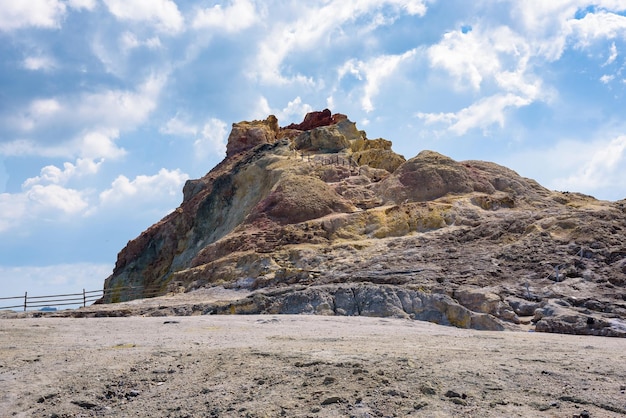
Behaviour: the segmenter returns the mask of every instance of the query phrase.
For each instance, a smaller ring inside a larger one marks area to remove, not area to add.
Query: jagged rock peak
[[[227,157],[202,178],[186,182],[182,205],[136,238],[120,252],[113,274],[105,280],[105,303],[215,286],[247,289],[258,293],[225,309],[243,313],[315,313],[322,314],[398,316],[487,330],[534,323],[537,331],[626,336],[626,246],[626,202],[602,202],[581,194],[553,192],[505,167],[485,161],[457,161],[433,151],[423,151],[408,160],[392,151],[392,142],[381,138],[370,140],[346,116],[325,111],[308,113],[302,123],[280,128],[276,117],[235,123],[228,140]]]
[[[334,143],[328,148],[341,150],[351,145],[345,138],[337,138],[349,130],[356,132],[351,139],[364,139],[365,133],[361,131],[356,131],[355,124],[349,121],[346,115],[340,114],[332,114],[328,108],[321,111],[316,111],[305,114],[304,121],[298,124],[292,124],[279,129],[277,117],[271,114],[264,120],[242,121],[237,123],[233,123],[231,132],[228,138],[227,149],[227,158],[260,145],[275,143],[278,139],[287,138],[292,139],[298,137],[301,133],[346,122],[338,134],[336,129],[330,134],[325,130],[318,131],[313,137],[318,138],[323,138],[318,141],[322,147],[327,146],[330,142]],[[313,143],[313,148],[319,145]],[[307,144],[311,146],[310,139]]]
[[[290,124],[283,129],[292,129],[304,131],[310,130],[319,127],[332,125],[348,119],[346,115],[338,113],[334,114],[333,115],[329,109],[323,109],[325,110],[307,113],[303,121],[298,124]]]
[[[278,120],[274,115],[270,115],[267,119],[263,120],[245,121],[233,123],[231,132],[228,138],[227,147],[227,157],[234,155],[252,148],[258,145],[271,143],[275,142],[279,131]]]

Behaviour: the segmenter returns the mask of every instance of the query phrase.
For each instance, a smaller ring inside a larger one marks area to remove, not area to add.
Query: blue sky
[[[620,0],[577,1],[551,0],[421,0],[223,1],[157,0],[0,0],[0,296],[48,294],[100,289],[125,244],[181,203],[183,182],[204,175],[224,157],[226,139],[232,122],[277,116],[282,126],[301,121],[306,112],[326,108],[346,114],[372,138],[383,137],[394,142],[394,150],[408,158],[427,148],[459,160],[476,159],[498,162],[552,189],[584,192],[608,201],[626,198],[626,2]]]

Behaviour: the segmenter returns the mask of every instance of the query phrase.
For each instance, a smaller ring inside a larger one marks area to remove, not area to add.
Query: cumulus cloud
[[[156,107],[158,103],[158,97],[166,80],[166,75],[152,75],[134,90],[124,90],[110,89],[92,93],[86,93],[74,96],[57,97],[37,99],[33,100],[28,106],[13,117],[9,123],[21,130],[26,132],[45,129],[52,125],[62,122],[68,126],[73,126],[82,128],[89,127],[95,130],[116,130],[131,129],[143,122]]]
[[[397,0],[354,0],[350,1],[340,0],[333,0],[328,2],[322,7],[315,10],[299,9],[298,15],[303,17],[282,25],[277,25],[275,29],[271,31],[268,37],[261,42],[257,58],[258,64],[252,76],[259,78],[263,82],[271,84],[285,84],[295,82],[305,84],[314,84],[311,79],[300,74],[286,75],[282,74],[282,64],[286,57],[294,50],[304,51],[314,47],[321,48],[332,42],[332,34],[338,31],[342,33],[344,24],[353,22],[362,17],[374,13],[375,18],[384,10],[387,14],[398,15],[405,14],[423,16],[426,12],[425,1],[418,0],[409,2]],[[381,24],[386,21],[378,19]]]
[[[291,101],[290,100],[284,108],[275,108],[271,107],[266,97],[262,96],[258,100],[255,108],[250,116],[250,119],[264,119],[269,115],[276,115],[280,125],[284,126],[290,123],[298,123],[302,121],[304,116],[313,110],[313,107],[309,104],[303,102],[299,95]]]
[[[428,56],[433,67],[443,69],[453,77],[457,88],[464,89],[466,85],[478,91],[485,80],[494,80],[503,88],[507,90],[520,90],[527,89],[534,81],[528,81],[524,78],[532,77],[528,72],[528,62],[531,57],[532,48],[526,39],[516,34],[508,27],[503,26],[495,28],[475,29],[470,32],[456,31],[446,33],[441,41],[428,49]]]
[[[254,4],[249,0],[233,0],[229,6],[223,7],[219,4],[212,7],[198,10],[191,26],[196,29],[201,29],[205,28],[221,30],[228,32],[235,33],[245,29],[253,25],[258,19],[258,13]]]
[[[604,84],[608,84],[612,81],[614,80],[615,76],[613,75],[602,75],[599,80]]]
[[[438,124],[448,125],[447,129],[455,135],[463,135],[471,129],[478,128],[486,130],[491,126],[496,124],[504,128],[506,111],[512,108],[517,108],[529,105],[532,100],[510,93],[508,94],[500,94],[484,98],[457,112],[447,113],[418,113],[417,117],[423,120],[427,125]]]
[[[584,47],[588,46],[594,41],[598,39],[608,39],[623,38],[626,33],[626,17],[619,14],[602,11],[595,13],[588,13],[583,19],[573,19],[568,22],[578,41],[580,47]]]
[[[221,157],[225,156],[226,151],[227,129],[226,123],[218,119],[212,118],[204,125],[200,133],[200,137],[194,141],[194,145],[195,157],[200,159],[205,158],[211,155],[217,155]]]
[[[90,131],[80,134],[72,140],[66,141],[56,144],[42,144],[33,140],[25,139],[21,139],[0,143],[0,155],[8,157],[23,156],[33,156],[55,158],[70,158],[74,157],[94,159],[117,159],[125,155],[126,151],[116,145],[114,141],[119,135],[118,130],[113,130]]]
[[[0,232],[18,228],[25,222],[36,220],[40,221],[70,219],[69,217],[82,214],[88,207],[88,197],[86,192],[56,184],[37,184],[26,181],[23,192],[17,193],[0,193]]]
[[[197,135],[198,127],[194,124],[190,122],[188,117],[180,114],[176,114],[175,116],[168,120],[166,124],[159,129],[160,132],[164,134],[176,136],[193,136]]]
[[[160,128],[161,133],[174,136],[193,138],[194,157],[197,159],[203,159],[213,155],[223,157],[226,151],[227,133],[227,124],[222,120],[215,118],[210,118],[205,122],[198,124],[192,123],[186,115],[177,114],[173,118],[169,119],[165,125]]]
[[[383,55],[371,58],[367,61],[350,60],[342,65],[338,71],[339,79],[342,79],[346,74],[350,74],[361,80],[365,79],[365,85],[363,88],[363,95],[361,99],[361,104],[364,111],[369,112],[374,111],[373,99],[380,91],[381,84],[393,74],[400,64],[411,59],[416,53],[418,49],[412,49],[402,54],[396,55]]]
[[[23,188],[27,189],[39,185],[54,184],[63,185],[67,184],[71,179],[88,175],[92,175],[97,173],[103,160],[95,161],[91,159],[78,158],[75,165],[69,162],[65,162],[62,169],[53,165],[49,165],[42,168],[39,176],[27,179],[23,184]]]
[[[66,4],[58,0],[30,0],[26,1],[0,0],[0,30],[5,31],[10,31],[22,28],[35,27],[51,29],[60,27],[60,23],[66,12]]]
[[[51,70],[57,67],[57,63],[53,58],[43,55],[39,55],[35,56],[31,56],[24,59],[22,64],[25,69],[32,71],[39,71],[37,70],[47,71]]]
[[[582,159],[574,168],[567,177],[558,177],[552,182],[555,187],[562,190],[567,190],[582,191],[593,194],[597,190],[615,187],[621,185],[626,174],[626,167],[623,163],[626,156],[626,135],[621,135],[607,141],[597,141],[590,144],[577,146],[577,152],[582,154],[578,159]],[[588,148],[582,153],[581,148]]]
[[[527,39],[513,32],[510,28],[502,26],[494,29],[478,28],[469,32],[455,31],[446,33],[441,41],[428,49],[428,57],[433,67],[443,69],[452,77],[456,90],[468,89],[480,93],[487,89],[484,84],[489,84],[491,90],[496,87],[495,91],[479,99],[475,103],[455,112],[446,112],[434,113],[420,112],[416,115],[427,124],[445,124],[450,132],[456,135],[462,135],[474,128],[486,130],[492,125],[504,126],[507,110],[518,108],[529,105],[538,100],[547,101],[551,100],[551,89],[543,87],[541,79],[533,71],[529,63],[533,58],[533,47]]]
[[[162,200],[164,195],[170,196],[170,197],[179,195],[186,180],[190,177],[178,169],[172,170],[168,170],[162,167],[157,174],[151,176],[145,175],[140,175],[131,180],[127,177],[123,175],[118,176],[112,183],[110,188],[99,193],[100,204],[101,208],[122,207],[126,208],[147,206],[147,203]]]
[[[88,206],[88,202],[81,191],[69,188],[66,188],[56,184],[43,185],[39,184],[35,184],[25,192],[26,197],[32,205],[32,210],[37,213],[43,214],[47,211],[56,210],[68,215],[77,214],[85,210]]]
[[[149,23],[155,26],[160,30],[164,32],[174,33],[182,31],[184,27],[184,19],[179,10],[175,2],[168,0],[103,0],[111,14],[113,14],[117,19],[135,22],[144,22]]]

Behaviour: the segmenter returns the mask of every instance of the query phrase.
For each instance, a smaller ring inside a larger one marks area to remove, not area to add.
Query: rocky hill
[[[186,292],[215,286],[252,291],[248,296],[210,310],[217,313],[294,313],[404,317],[469,328],[496,330],[526,325],[538,331],[626,337],[626,201],[609,202],[576,193],[550,191],[536,182],[497,164],[480,161],[456,161],[430,150],[408,160],[394,152],[388,139],[371,139],[344,115],[324,111],[307,114],[303,123],[280,127],[274,115],[265,120],[234,123],[228,140],[227,157],[201,179],[187,181],[181,206],[133,240],[119,253],[113,274],[105,280],[103,304],[162,294]],[[187,313],[203,309],[191,307]]]

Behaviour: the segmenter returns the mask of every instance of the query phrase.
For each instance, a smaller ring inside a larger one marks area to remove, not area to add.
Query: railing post
[[[24,301],[24,311],[26,311],[27,307],[27,292],[25,292]]]
[[[86,307],[86,295],[84,287],[83,290],[83,307]]]

